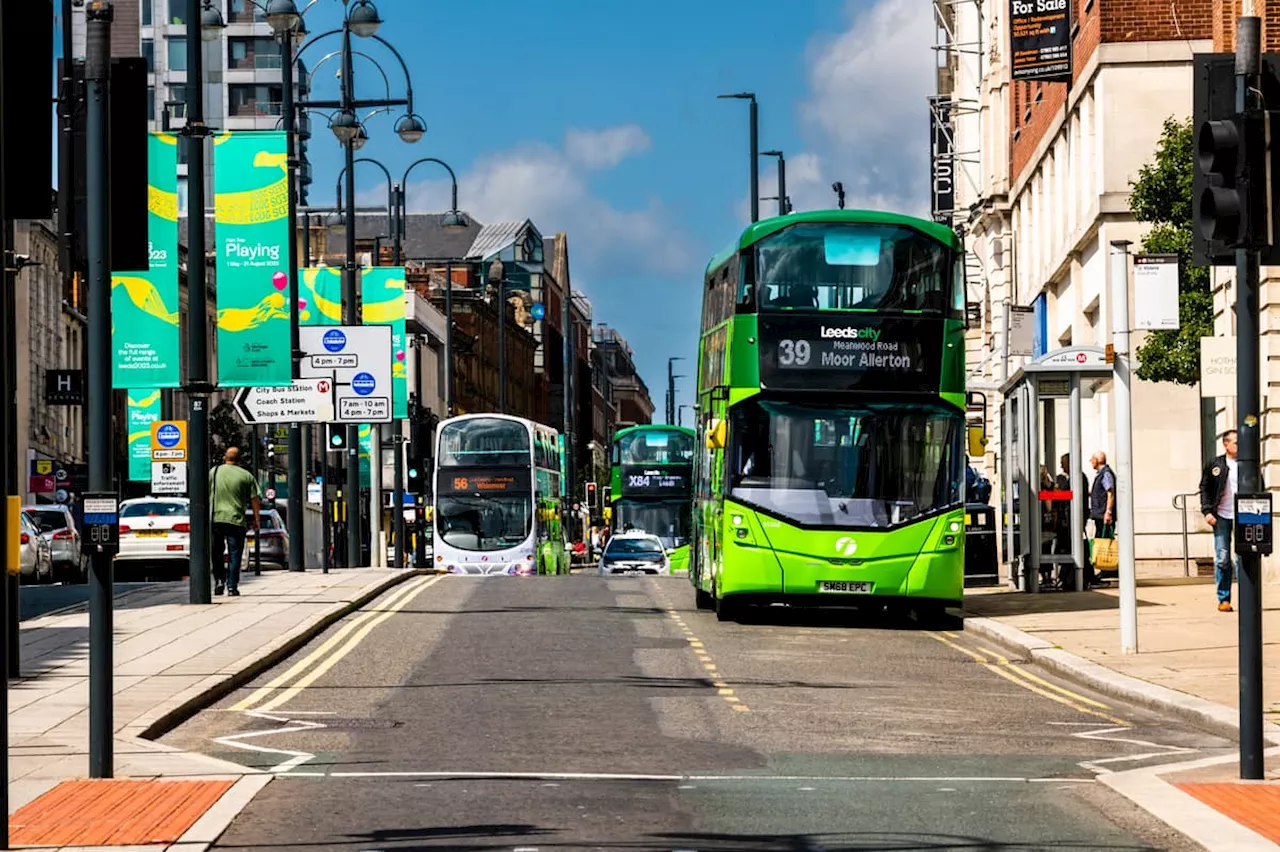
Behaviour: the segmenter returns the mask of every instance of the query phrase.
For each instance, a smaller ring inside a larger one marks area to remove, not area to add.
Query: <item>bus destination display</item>
[[[921,391],[937,391],[941,373],[941,321],[914,319],[907,321],[870,317],[863,319],[795,317],[761,319],[760,326],[761,379],[766,387],[805,387],[815,383],[845,385],[850,389]]]
[[[691,469],[687,466],[676,467],[624,466],[621,471],[621,483],[623,495],[628,496],[672,497],[688,495],[691,483]]]
[[[487,494],[526,493],[530,491],[530,474],[528,469],[518,470],[493,470],[469,468],[441,469],[437,488],[439,493],[460,494]]]

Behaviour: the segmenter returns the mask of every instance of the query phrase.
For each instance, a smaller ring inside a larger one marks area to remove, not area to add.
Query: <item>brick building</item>
[[[1192,53],[1210,51],[1218,14],[1214,0],[1072,0],[1072,70],[1070,82],[1013,82],[1009,68],[1008,4],[969,0],[935,0],[935,13],[942,33],[939,95],[949,105],[955,155],[955,205],[949,219],[966,241],[971,328],[967,358],[970,388],[983,390],[990,399],[987,454],[981,462],[998,491],[1005,467],[999,456],[999,386],[1031,357],[1063,346],[1111,343],[1113,317],[1109,257],[1112,241],[1129,241],[1135,253],[1148,228],[1129,213],[1129,190],[1141,167],[1153,158],[1165,119],[1191,117]],[[1134,380],[1133,395],[1135,532],[1140,571],[1181,569],[1181,517],[1172,507],[1173,495],[1197,488],[1203,449],[1216,431],[1211,406],[1202,407],[1196,387]],[[1089,382],[1082,405],[1084,456],[1098,449],[1114,454],[1111,382]],[[1056,474],[1058,457],[1068,449],[1067,405],[1050,401],[1040,416],[1050,426],[1041,438],[1046,466]],[[1032,308],[1034,338],[1030,353],[1005,356],[1007,307]],[[1208,552],[1208,537],[1200,537],[1194,553]],[[1132,345],[1141,345],[1143,332],[1134,333]]]

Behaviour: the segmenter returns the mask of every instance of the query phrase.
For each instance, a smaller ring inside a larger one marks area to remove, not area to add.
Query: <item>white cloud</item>
[[[918,0],[847,0],[847,24],[841,32],[814,37],[805,55],[809,91],[798,112],[806,150],[787,157],[787,187],[794,211],[835,208],[837,200],[831,184],[842,181],[846,195],[846,207],[884,209],[920,215],[927,213],[928,161],[928,96],[935,90],[934,21],[930,10]],[[774,194],[776,171],[771,165],[761,171],[762,196]],[[739,214],[746,216],[746,199],[739,206]],[[770,209],[771,202],[762,202],[762,215]]]
[[[580,274],[603,280],[618,276],[620,269],[629,274],[687,272],[695,256],[686,237],[676,227],[673,215],[654,198],[634,207],[621,208],[595,194],[589,180],[591,171],[611,167],[648,146],[648,137],[639,127],[625,126],[597,131],[570,130],[561,149],[545,144],[525,144],[484,156],[459,176],[459,206],[484,223],[531,219],[546,236],[562,230],[569,234],[570,264],[576,278]],[[411,183],[406,196],[411,211],[442,210],[450,189],[446,181],[431,180]]]
[[[629,156],[646,151],[651,147],[651,140],[644,130],[637,125],[631,124],[599,130],[570,129],[565,136],[565,152],[569,159],[590,169],[608,169],[616,166]]]

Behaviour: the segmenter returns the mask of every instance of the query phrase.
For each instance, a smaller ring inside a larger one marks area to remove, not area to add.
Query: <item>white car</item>
[[[641,532],[625,532],[610,538],[601,556],[598,572],[602,575],[613,575],[670,574],[670,563],[664,545],[657,536]]]
[[[50,542],[25,513],[20,513],[20,583],[41,583],[52,582],[53,576]]]
[[[158,573],[152,566],[164,566],[177,579],[187,575],[190,559],[190,506],[188,498],[174,497],[149,497],[126,500],[120,503],[119,517],[120,549],[116,557],[117,566],[140,569],[142,573],[153,576]]]

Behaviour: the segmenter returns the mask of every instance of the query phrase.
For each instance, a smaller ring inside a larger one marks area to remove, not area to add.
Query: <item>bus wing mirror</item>
[[[987,442],[984,424],[979,423],[969,425],[967,429],[968,439],[968,452],[970,456],[981,456],[985,454],[985,449]]]
[[[706,445],[708,449],[723,449],[726,443],[727,429],[727,422],[723,420],[713,420],[708,430],[706,440]]]

